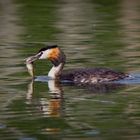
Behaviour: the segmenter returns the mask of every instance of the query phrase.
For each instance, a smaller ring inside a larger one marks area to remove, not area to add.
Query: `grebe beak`
[[[42,54],[42,52],[39,52],[39,53],[33,56],[31,56],[26,59],[26,63],[29,63],[30,64],[39,59]]]

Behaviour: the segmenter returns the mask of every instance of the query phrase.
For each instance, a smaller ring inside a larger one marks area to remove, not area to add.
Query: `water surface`
[[[140,32],[140,19],[139,15],[140,3],[138,0],[129,1],[129,0],[102,1],[98,0],[73,0],[69,1],[63,0],[55,0],[41,1],[35,0],[28,1],[16,0],[15,4],[10,0],[0,2],[1,19],[0,26],[0,58],[1,73],[0,78],[0,135],[1,139],[6,140],[18,139],[19,140],[41,140],[52,139],[56,140],[60,139],[99,140],[125,140],[138,140],[140,137],[140,115],[139,111],[140,105],[140,61],[139,63],[140,55],[139,42]],[[67,63],[64,69],[84,67],[109,67],[113,69],[123,71],[129,74],[134,78],[108,84],[89,86],[77,86],[67,83],[60,84],[52,80],[48,80],[46,76],[51,66],[50,61],[39,61],[35,63],[35,73],[37,77],[33,82],[26,70],[24,62],[26,57],[36,53],[42,47],[51,43],[57,44],[63,49],[67,56]],[[11,10],[8,14],[6,7]]]

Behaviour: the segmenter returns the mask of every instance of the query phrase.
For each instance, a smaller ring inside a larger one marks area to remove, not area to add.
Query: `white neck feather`
[[[57,79],[57,77],[61,74],[63,67],[63,65],[65,64],[61,63],[57,66],[53,66],[50,71],[49,70],[48,77],[50,77],[52,79]]]
[[[55,93],[61,93],[61,86],[54,80],[49,80],[48,83],[48,85],[50,92]],[[57,94],[57,96],[58,96],[58,95]]]

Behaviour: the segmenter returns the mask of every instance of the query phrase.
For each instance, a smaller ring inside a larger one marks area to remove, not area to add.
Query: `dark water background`
[[[56,140],[64,139],[89,140],[140,140],[140,50],[140,0],[85,0],[49,0],[45,1],[31,0],[27,1],[21,0],[11,1],[13,0],[1,0],[0,5],[0,74],[0,140],[45,140],[49,139]],[[52,65],[46,61],[38,61],[35,65],[35,74],[38,76],[34,82],[30,79],[24,64],[25,58],[37,52],[41,47],[52,43],[57,44],[63,49],[67,56],[67,63],[64,69],[84,67],[108,67],[131,74],[133,78],[108,85],[98,85],[90,87],[85,86],[61,85],[52,81],[47,81],[46,76]]]

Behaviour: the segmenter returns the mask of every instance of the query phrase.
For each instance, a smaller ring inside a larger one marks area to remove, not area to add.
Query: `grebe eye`
[[[39,53],[40,57],[43,53],[43,51],[42,51]]]

